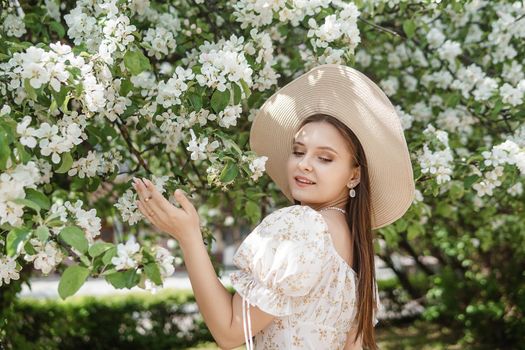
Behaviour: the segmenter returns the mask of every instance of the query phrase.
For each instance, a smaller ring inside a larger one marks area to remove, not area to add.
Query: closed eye
[[[333,160],[321,157],[318,158],[324,162],[330,162]],[[293,155],[299,156],[304,154],[303,152],[299,152],[295,151],[291,153],[295,154]]]

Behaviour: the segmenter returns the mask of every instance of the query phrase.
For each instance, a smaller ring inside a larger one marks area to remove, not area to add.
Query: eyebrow
[[[321,149],[326,149],[331,151],[335,153],[336,154],[338,154],[337,151],[336,151],[332,148],[328,146],[320,146],[316,148]],[[305,146],[304,143],[303,143],[299,141],[294,141],[293,145],[298,144],[304,146]]]

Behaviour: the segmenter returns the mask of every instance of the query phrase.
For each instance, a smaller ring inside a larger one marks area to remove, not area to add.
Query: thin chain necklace
[[[320,209],[319,212],[331,209],[339,211],[343,213],[344,214],[346,214],[346,211],[343,209],[335,207],[325,207],[327,208]]]

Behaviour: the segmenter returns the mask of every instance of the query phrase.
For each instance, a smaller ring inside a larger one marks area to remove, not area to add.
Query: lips
[[[316,183],[307,178],[302,176],[297,176],[293,179],[295,179],[296,183],[303,185],[311,185]]]

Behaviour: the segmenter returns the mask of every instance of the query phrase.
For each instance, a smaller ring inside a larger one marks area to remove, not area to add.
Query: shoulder
[[[275,231],[292,234],[295,238],[310,239],[314,237],[312,233],[316,232],[320,234],[327,232],[328,228],[324,217],[318,212],[309,206],[297,205],[293,205],[278,209],[267,215],[261,223],[262,228],[271,228],[275,234]]]

